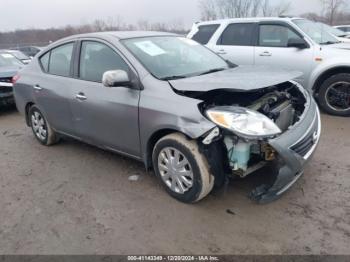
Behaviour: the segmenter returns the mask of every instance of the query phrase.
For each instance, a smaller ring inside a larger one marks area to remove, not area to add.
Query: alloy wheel
[[[334,83],[327,89],[325,97],[326,97],[326,102],[331,109],[338,111],[346,111],[350,109],[350,83],[348,82],[338,82]]]

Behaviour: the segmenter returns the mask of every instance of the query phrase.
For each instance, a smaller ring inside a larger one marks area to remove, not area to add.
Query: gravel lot
[[[323,115],[323,135],[317,153],[302,179],[280,200],[268,205],[258,205],[247,199],[254,178],[230,182],[226,189],[216,193],[196,205],[184,205],[172,199],[165,193],[152,173],[147,173],[141,163],[71,140],[66,140],[54,147],[45,147],[36,142],[29,128],[25,126],[23,118],[14,109],[0,111],[0,254],[192,254],[350,254],[350,120]],[[129,181],[129,176],[139,175],[138,181]]]

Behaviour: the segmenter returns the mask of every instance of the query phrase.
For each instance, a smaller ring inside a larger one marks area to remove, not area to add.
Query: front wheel
[[[331,77],[326,80],[321,86],[319,92],[319,104],[322,109],[326,112],[332,115],[341,116],[350,116],[350,74],[342,73],[343,74],[338,74]]]
[[[182,134],[175,133],[164,137],[155,145],[152,158],[155,172],[160,179],[166,190],[171,196],[180,201],[186,203],[193,203],[199,201],[209,194],[213,187],[214,183],[214,177],[210,173],[208,164],[206,159],[199,151],[197,143],[193,140],[189,140]]]

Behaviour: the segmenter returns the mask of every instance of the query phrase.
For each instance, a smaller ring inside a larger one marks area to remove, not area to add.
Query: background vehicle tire
[[[50,126],[41,112],[35,105],[30,108],[28,115],[29,113],[29,119],[32,130],[37,140],[42,144],[48,146],[52,145],[58,142],[58,136]]]
[[[175,133],[164,137],[158,141],[154,148],[152,157],[154,169],[156,174],[160,179],[165,188],[170,195],[181,202],[188,203],[193,203],[202,199],[210,193],[214,185],[214,176],[210,174],[208,162],[203,155],[199,152],[197,143],[192,140],[188,140],[183,134]]]
[[[341,73],[333,76],[327,79],[320,87],[318,99],[320,107],[326,112],[332,115],[341,116],[350,116],[350,74],[345,73]]]

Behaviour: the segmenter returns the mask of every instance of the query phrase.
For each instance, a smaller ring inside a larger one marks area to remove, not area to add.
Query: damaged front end
[[[255,172],[261,172],[261,176],[264,176],[263,182],[251,192],[250,197],[260,203],[267,203],[276,199],[297,181],[303,173],[303,169],[313,153],[319,141],[321,127],[319,114],[317,106],[313,99],[300,85],[293,81],[289,81],[266,88],[244,92],[229,89],[213,90],[205,92],[183,92],[182,95],[190,96],[203,101],[199,106],[201,113],[218,126],[202,136],[201,147],[209,162],[212,172],[216,178],[216,186],[222,186],[227,176],[237,176],[243,178]]]

